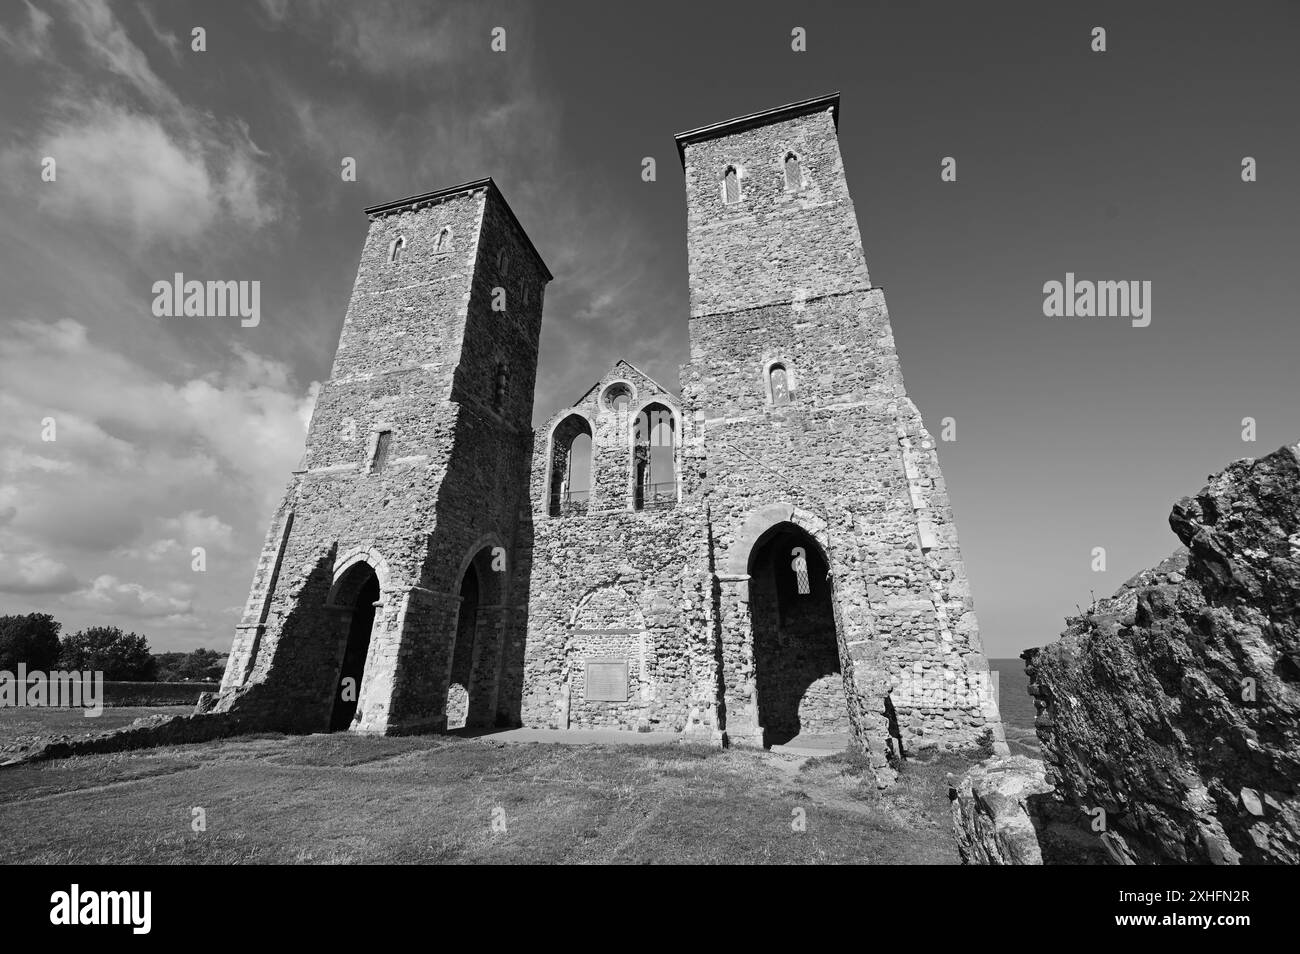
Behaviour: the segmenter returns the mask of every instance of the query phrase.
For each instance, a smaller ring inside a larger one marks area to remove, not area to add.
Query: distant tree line
[[[101,671],[107,681],[156,681],[161,682],[220,681],[224,668],[224,656],[216,651],[200,648],[188,653],[176,652],[152,654],[146,636],[125,632],[116,626],[96,626],[60,636],[61,624],[48,614],[33,614],[0,616],[0,671],[16,672],[19,664],[25,664],[28,671]]]

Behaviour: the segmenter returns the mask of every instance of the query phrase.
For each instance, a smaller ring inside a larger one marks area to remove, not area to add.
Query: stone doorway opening
[[[782,745],[798,737],[801,745],[816,739],[848,740],[851,730],[834,609],[833,585],[824,551],[812,536],[793,523],[785,522],[772,527],[755,544],[749,562],[749,585],[758,715],[765,746]]]
[[[349,616],[341,666],[335,688],[329,726],[330,731],[347,730],[355,719],[361,694],[365,666],[381,590],[377,575],[370,565],[363,562],[354,565],[340,582],[337,599],[340,606],[352,608]]]
[[[468,722],[473,675],[474,652],[478,626],[481,590],[475,565],[471,564],[466,570],[459,589],[460,603],[451,666],[447,699],[447,730],[465,728]]]
[[[488,546],[480,548],[464,569],[458,590],[459,604],[448,681],[446,709],[447,730],[490,728],[495,720],[494,692],[497,674],[498,637],[497,626],[501,616],[504,567],[504,556],[498,559],[494,552],[497,548]]]

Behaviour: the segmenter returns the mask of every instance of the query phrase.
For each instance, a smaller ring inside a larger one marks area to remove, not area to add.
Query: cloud
[[[121,616],[131,618],[184,618],[192,615],[193,605],[191,601],[177,598],[151,590],[138,583],[124,582],[109,574],[102,574],[94,579],[89,586],[73,594],[68,600],[70,604],[101,613],[109,618]]]
[[[173,60],[179,62],[181,54],[181,41],[177,34],[163,28],[158,22],[150,8],[146,3],[137,4],[137,9],[149,30],[157,42],[168,50]]]
[[[49,127],[36,149],[43,156],[53,157],[59,166],[55,186],[41,191],[39,209],[70,219],[82,217],[105,227],[125,226],[139,240],[169,239],[192,240],[207,230],[222,211],[222,194],[201,156],[174,140],[155,119],[102,103],[77,118]]]
[[[35,131],[19,130],[0,154],[0,165],[10,183],[25,183],[34,164],[49,156],[56,161],[57,177],[39,192],[39,210],[81,225],[87,222],[118,234],[124,230],[138,246],[194,243],[219,224],[228,223],[241,229],[258,230],[280,216],[279,176],[269,165],[269,156],[252,141],[247,125],[238,119],[220,120],[210,113],[189,107],[159,76],[108,5],[87,0],[65,0],[58,8],[80,43],[80,59],[58,58],[48,44],[24,47],[63,82],[49,85],[43,124]],[[168,37],[146,16],[151,31],[165,45]]]
[[[7,28],[0,24],[0,45],[4,46],[18,62],[29,62],[41,59],[48,55],[52,16],[38,8],[28,0],[23,0],[28,17],[25,23],[15,28]]]
[[[222,548],[228,550],[234,543],[234,531],[232,526],[214,515],[205,515],[196,510],[191,510],[176,517],[163,520],[163,527],[170,530],[191,546],[202,546],[206,549]],[[166,543],[179,543],[175,539]]]
[[[91,342],[81,324],[65,319],[52,324],[14,321],[9,338],[0,341],[0,364],[7,368],[6,391],[0,398],[0,439],[15,450],[15,460],[44,462],[7,472],[9,482],[21,486],[23,503],[13,521],[14,528],[41,531],[80,545],[110,547],[128,544],[146,515],[157,513],[165,532],[205,532],[219,545],[228,541],[231,522],[212,515],[207,500],[230,501],[283,486],[285,475],[298,461],[318,384],[304,389],[295,383],[286,365],[235,347],[221,367],[175,381]],[[54,418],[57,440],[42,443],[40,421]],[[182,503],[180,508],[158,513],[161,500]],[[274,501],[265,496],[259,503],[268,513]]]
[[[384,78],[426,76],[429,70],[466,58],[472,50],[465,42],[474,13],[469,5],[425,5],[393,0],[371,0],[363,5],[342,5],[310,0],[290,5],[284,0],[262,0],[262,9],[273,26],[288,26],[329,47],[336,67],[353,68]],[[483,51],[488,49],[489,33],[485,27],[481,31]]]
[[[29,553],[16,556],[0,553],[0,592],[19,594],[48,594],[67,593],[76,589],[79,584],[71,570],[67,565],[38,553]]]
[[[3,601],[7,611],[30,611],[30,601],[17,598],[45,593],[55,597],[46,610],[70,615],[72,624],[122,619],[154,620],[172,628],[220,633],[217,644],[229,636],[223,609],[246,592],[251,555],[257,553],[266,521],[300,455],[317,385],[302,386],[284,364],[234,347],[214,369],[171,376],[167,368],[153,370],[95,341],[84,326],[67,319],[47,324],[15,320],[0,342],[0,367],[5,368],[5,389],[0,395],[0,446],[8,447],[0,479],[0,592],[15,597]],[[207,551],[206,572],[194,572],[191,550],[198,545]],[[56,421],[55,441],[41,440],[45,418]]]

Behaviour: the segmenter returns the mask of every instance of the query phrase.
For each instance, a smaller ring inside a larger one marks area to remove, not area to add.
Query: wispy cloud
[[[147,54],[132,40],[110,6],[90,0],[62,0],[57,9],[79,48],[75,60],[43,40],[51,30],[49,13],[31,21],[23,38],[26,55],[52,76],[42,122],[35,130],[15,130],[0,153],[0,163],[12,188],[21,189],[46,156],[55,160],[56,178],[39,191],[39,208],[44,213],[128,236],[138,245],[196,242],[219,223],[229,222],[243,229],[259,229],[278,218],[281,204],[277,190],[279,176],[240,119],[220,120],[209,112],[188,106],[151,66]],[[168,37],[147,17],[153,34],[167,45]]]

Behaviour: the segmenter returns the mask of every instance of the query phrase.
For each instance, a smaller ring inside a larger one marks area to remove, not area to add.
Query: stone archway
[[[771,527],[754,543],[747,566],[757,714],[765,746],[783,744],[798,736],[850,736],[851,727],[834,602],[833,584],[826,554],[813,536],[793,522],[784,521]]]
[[[359,560],[351,563],[338,578],[332,589],[330,604],[341,613],[340,627],[345,629],[330,713],[329,731],[348,730],[356,718],[365,676],[365,666],[371,643],[377,609],[381,600],[380,576],[369,563]]]
[[[504,552],[492,535],[477,544],[460,572],[457,594],[459,600],[449,669],[445,711],[447,730],[490,727],[495,720],[495,707],[505,585],[504,561],[497,558]]]
[[[733,532],[715,571],[714,607],[720,656],[718,672],[719,689],[718,718],[729,743],[744,746],[772,744],[766,740],[759,706],[754,624],[751,611],[751,571],[757,554],[759,568],[766,567],[765,559],[777,559],[763,553],[763,547],[776,536],[777,528],[806,535],[806,552],[815,552],[823,564],[834,568],[830,550],[828,527],[823,519],[788,502],[764,504],[751,512]],[[851,666],[832,574],[827,582],[841,667]],[[841,673],[847,695],[852,692],[854,672]],[[759,609],[764,611],[764,580],[759,580]],[[760,620],[760,633],[766,623]],[[856,707],[856,695],[850,700]]]

